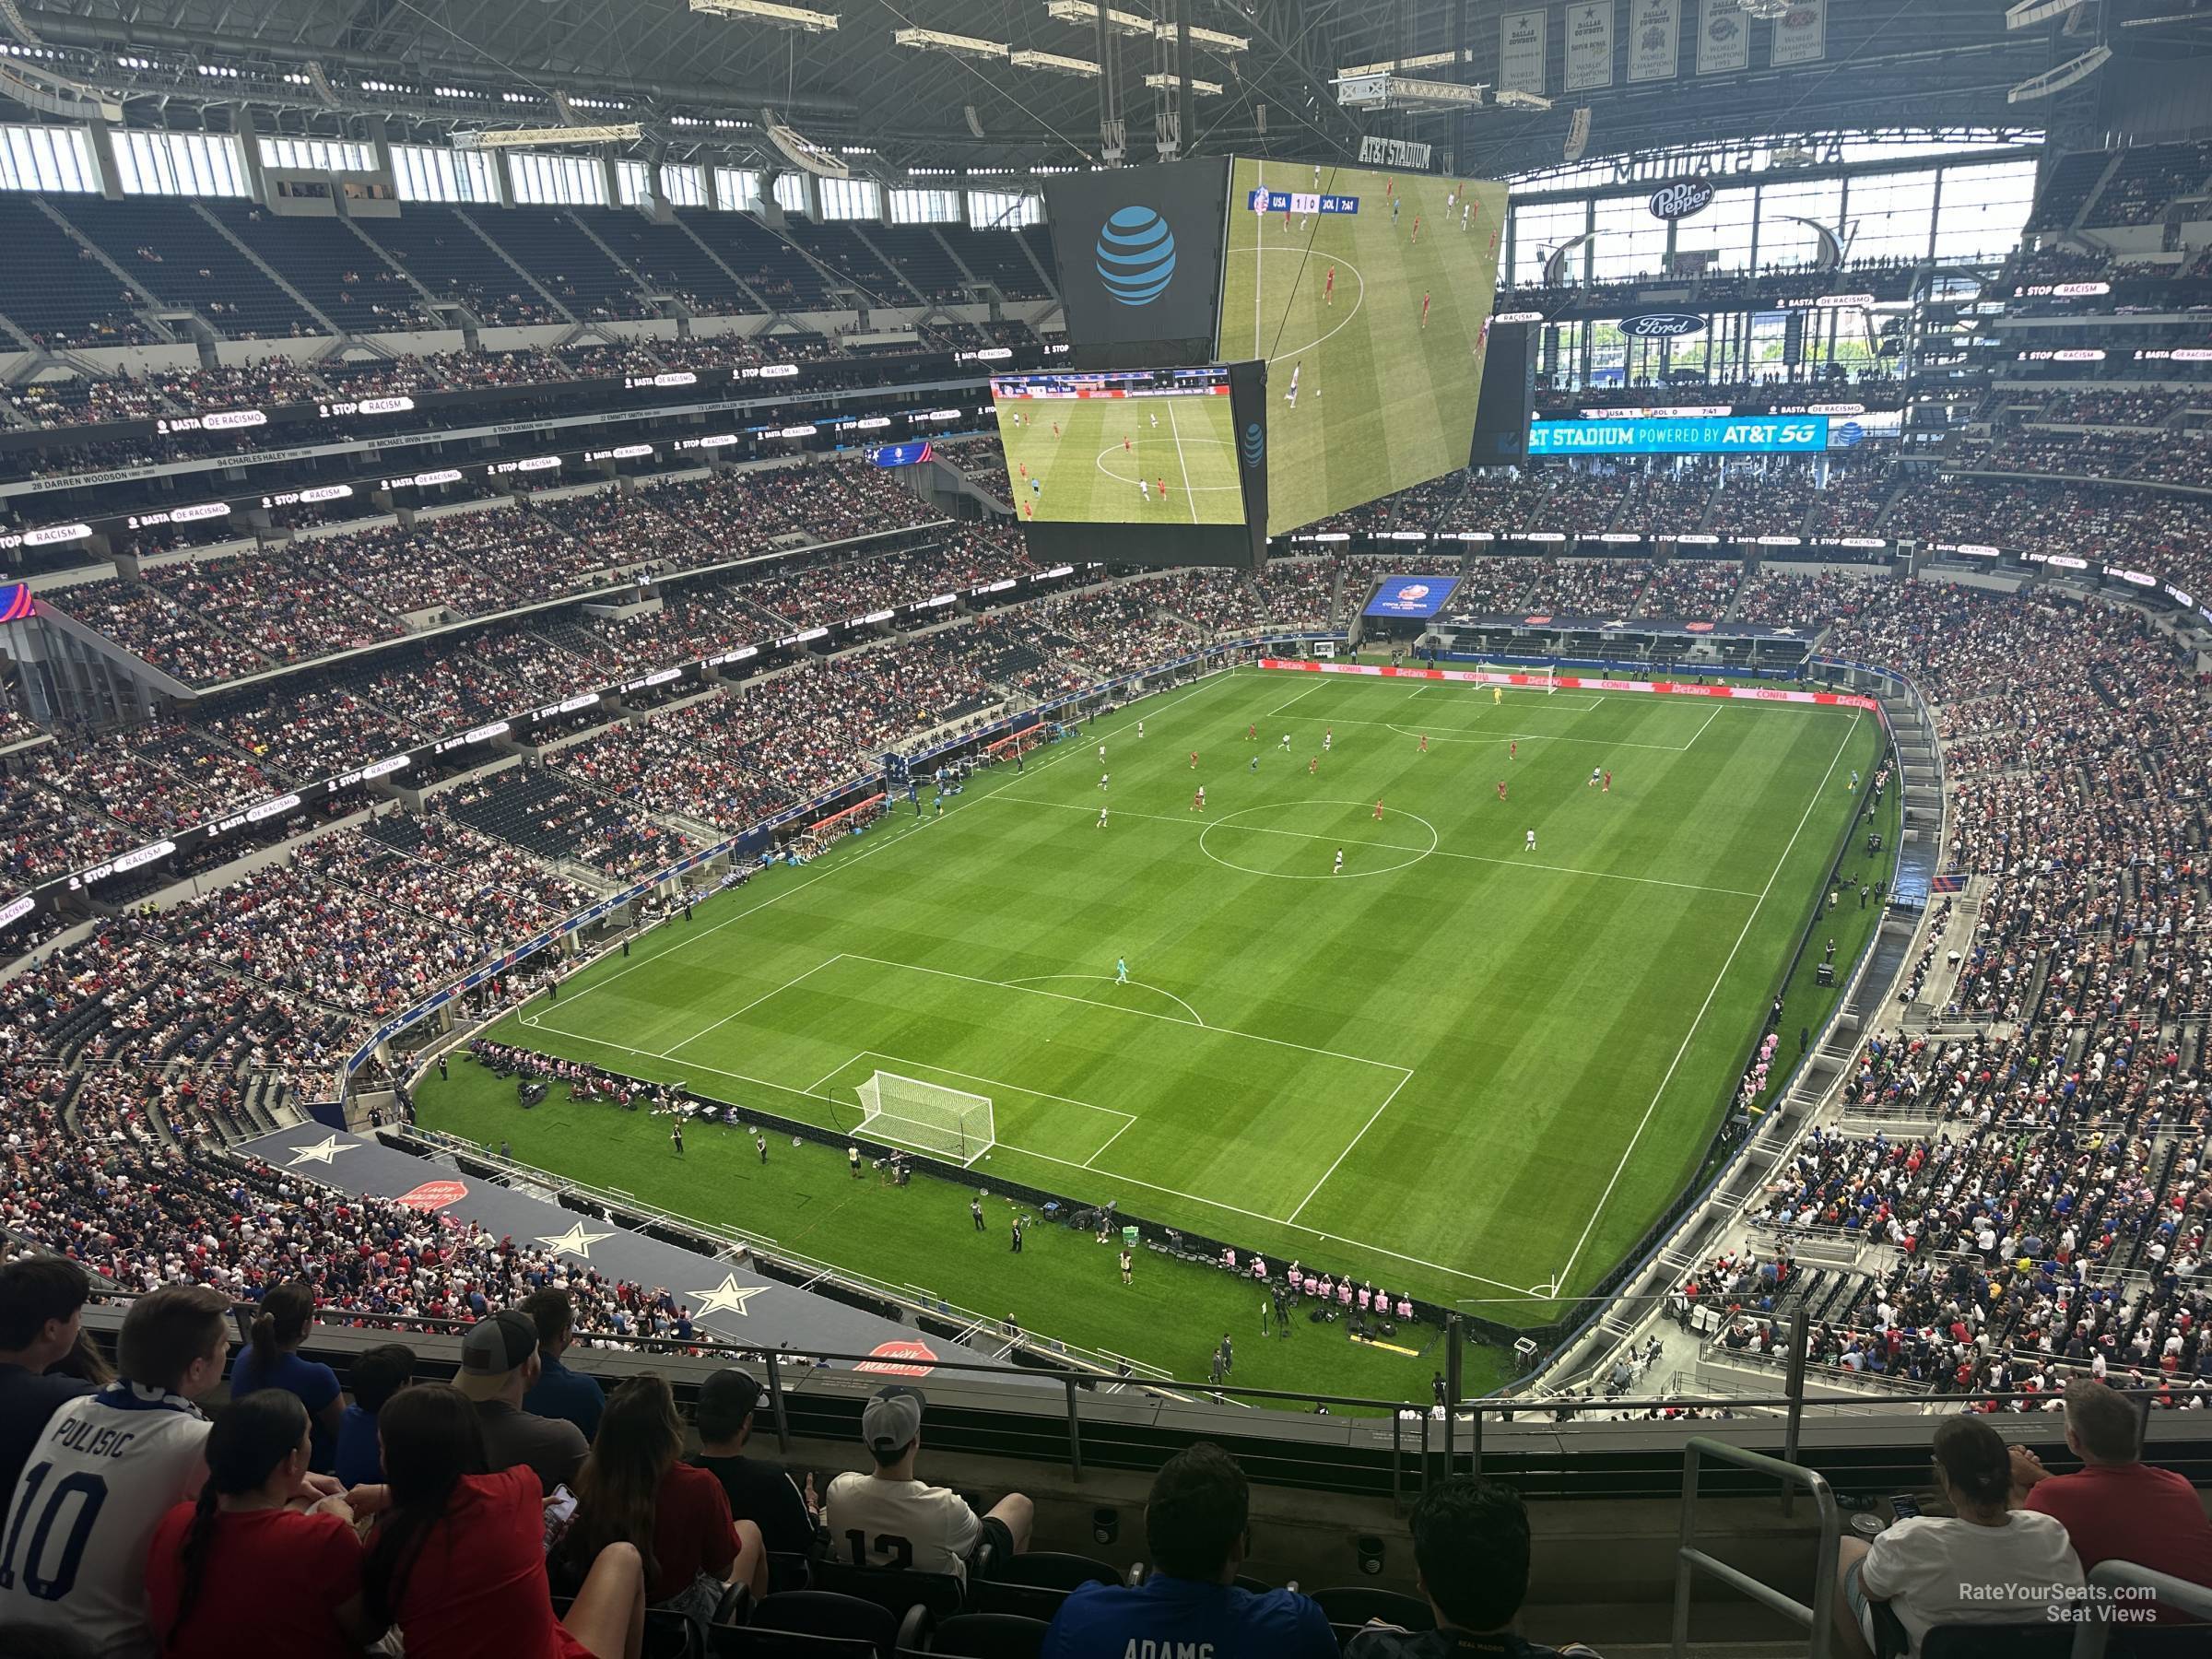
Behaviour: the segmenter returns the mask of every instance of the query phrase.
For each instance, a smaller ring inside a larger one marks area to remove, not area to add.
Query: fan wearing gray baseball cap
[[[853,1559],[850,1535],[858,1531],[864,1542],[862,1564],[882,1566],[897,1562],[896,1551],[877,1547],[881,1539],[902,1538],[911,1546],[912,1569],[949,1574],[965,1581],[983,1544],[991,1545],[991,1559],[1001,1561],[1028,1548],[1034,1515],[1032,1500],[1020,1493],[1009,1493],[980,1517],[956,1491],[922,1483],[913,1475],[925,1399],[918,1390],[894,1385],[877,1393],[863,1409],[862,1438],[876,1464],[872,1473],[844,1472],[830,1481],[822,1513],[835,1558]]]

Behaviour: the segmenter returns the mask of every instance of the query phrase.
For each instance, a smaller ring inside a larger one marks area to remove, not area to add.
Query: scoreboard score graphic
[[[1256,186],[1248,194],[1247,206],[1253,214],[1281,213],[1301,216],[1324,215],[1357,215],[1360,200],[1357,195],[1279,191]]]

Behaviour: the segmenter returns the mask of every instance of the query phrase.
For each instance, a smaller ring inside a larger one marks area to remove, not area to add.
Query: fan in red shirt
[[[611,1545],[629,1543],[644,1557],[647,1602],[710,1617],[731,1583],[748,1583],[756,1598],[768,1593],[766,1546],[755,1522],[733,1521],[725,1490],[713,1473],[681,1463],[683,1428],[668,1382],[650,1372],[625,1382],[609,1396],[589,1456],[577,1480],[578,1513],[560,1547],[560,1557],[579,1572]]]
[[[2188,1480],[2177,1474],[2147,1465],[2139,1460],[2137,1412],[2128,1399],[2104,1383],[2082,1378],[2065,1385],[2065,1444],[2085,1465],[2077,1473],[2053,1477],[2027,1449],[2016,1446],[2011,1452],[2015,1506],[2051,1515],[2064,1524],[2086,1572],[2106,1559],[2119,1559],[2212,1588],[2212,1525]],[[2173,1621],[2183,1617],[2176,1609],[2160,1608],[2161,1620]]]
[[[344,1498],[325,1499],[305,1512],[288,1507],[310,1468],[310,1421],[297,1395],[266,1389],[235,1400],[216,1420],[204,1446],[209,1473],[195,1503],[178,1504],[165,1514],[151,1537],[145,1571],[149,1622],[165,1659],[235,1659],[240,1628],[250,1625],[256,1641],[291,1659],[347,1659],[371,1635],[361,1612],[361,1549]]]
[[[378,1517],[364,1570],[364,1606],[371,1630],[399,1626],[410,1659],[639,1659],[643,1622],[643,1572],[639,1552],[628,1544],[610,1546],[593,1562],[564,1620],[555,1621],[545,1564],[544,1496],[537,1476],[526,1465],[489,1474],[481,1420],[468,1398],[448,1384],[422,1384],[395,1394],[378,1415],[386,1485],[356,1488],[348,1496],[358,1512]]]

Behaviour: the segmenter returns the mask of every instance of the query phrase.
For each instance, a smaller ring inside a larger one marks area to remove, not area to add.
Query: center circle
[[[1097,468],[1106,476],[1124,483],[1140,482],[1138,478],[1115,471],[1106,464],[1110,457],[1126,453],[1112,445],[1100,452],[1096,460]],[[1226,485],[1202,484],[1187,486],[1191,493],[1214,492],[1241,489],[1241,484],[1231,483]],[[1218,447],[1228,447],[1228,441],[1211,437],[1196,436],[1180,438],[1182,445],[1208,444]]]
[[[1400,870],[1423,860],[1436,850],[1439,838],[1432,823],[1414,813],[1388,810],[1382,828],[1406,819],[1420,826],[1429,844],[1416,848],[1400,841],[1379,843],[1352,835],[1259,824],[1241,826],[1239,820],[1260,815],[1292,815],[1324,808],[1348,807],[1371,812],[1372,803],[1352,799],[1277,803],[1242,808],[1207,823],[1199,839],[1200,851],[1216,863],[1241,873],[1289,880],[1324,880],[1378,876]],[[1292,838],[1332,846],[1316,856],[1322,867],[1312,875],[1264,867],[1226,856],[1209,844],[1218,831],[1237,832],[1240,829],[1249,835]],[[1336,877],[1332,870],[1334,846],[1344,847],[1348,860],[1343,877]],[[1390,861],[1371,864],[1363,849]],[[1372,829],[1371,820],[1360,828]]]
[[[1349,274],[1357,288],[1350,308],[1343,318],[1317,338],[1291,348],[1272,352],[1266,359],[1270,364],[1294,359],[1317,347],[1347,326],[1364,304],[1364,275],[1348,259],[1309,253],[1308,249],[1293,244],[1280,244],[1271,247],[1263,245],[1230,247],[1226,252],[1230,254],[1250,253],[1258,255],[1296,254],[1301,259],[1336,265]]]

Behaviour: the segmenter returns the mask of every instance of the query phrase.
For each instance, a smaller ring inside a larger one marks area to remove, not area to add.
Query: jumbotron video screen
[[[1229,371],[1220,367],[997,376],[991,382],[1013,499],[1024,523],[1241,525],[1244,521]]]
[[[1269,363],[1269,535],[1283,533],[1468,465],[1508,195],[1502,183],[1237,159],[1232,170],[1217,353],[1221,359],[1261,359]]]

